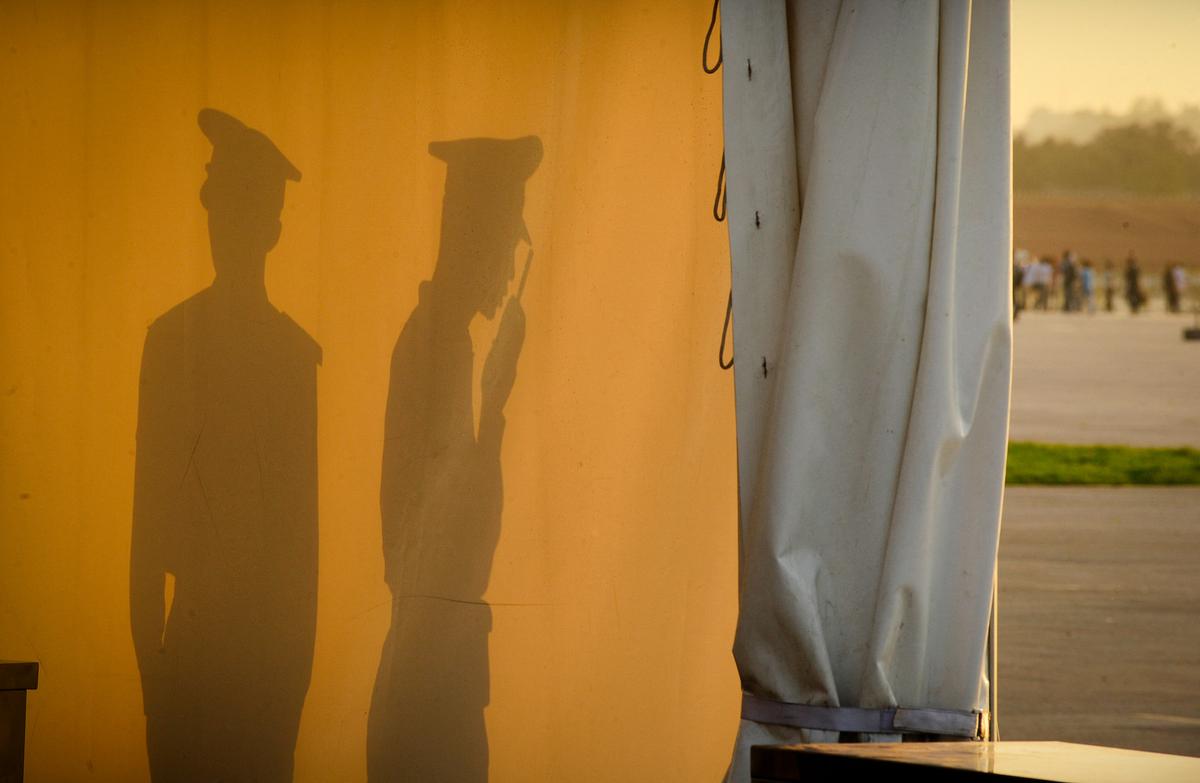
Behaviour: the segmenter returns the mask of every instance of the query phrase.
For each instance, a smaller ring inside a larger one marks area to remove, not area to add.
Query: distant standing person
[[[1076,309],[1076,298],[1075,294],[1077,270],[1071,250],[1065,250],[1062,257],[1060,269],[1062,281],[1063,303],[1063,312],[1070,312]]]
[[[1082,263],[1082,267],[1080,271],[1080,286],[1082,298],[1081,308],[1085,304],[1089,314],[1094,314],[1095,310],[1094,287],[1094,271],[1090,260],[1086,259]]]
[[[1132,252],[1126,260],[1125,278],[1126,288],[1126,296],[1132,314],[1137,314],[1143,302],[1142,292],[1140,288],[1140,270],[1136,259]]]
[[[1033,265],[1033,271],[1035,275],[1032,285],[1036,295],[1034,306],[1035,309],[1044,311],[1048,309],[1048,303],[1051,283],[1053,278],[1053,269],[1049,257],[1043,257]]]
[[[1115,287],[1114,270],[1114,266],[1111,259],[1106,259],[1104,265],[1103,278],[1105,290],[1105,310],[1110,313],[1114,311]]]
[[[1172,273],[1173,275],[1178,307],[1176,313],[1182,308],[1188,285],[1188,276],[1182,264],[1176,263],[1173,268]]]
[[[1165,305],[1167,312],[1174,313],[1179,312],[1179,294],[1176,284],[1176,279],[1174,273],[1175,264],[1168,262],[1163,272],[1162,283],[1165,301]]]

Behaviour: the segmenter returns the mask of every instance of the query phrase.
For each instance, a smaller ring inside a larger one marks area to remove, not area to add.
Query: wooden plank
[[[1106,747],[1057,742],[934,742],[930,743],[857,743],[774,746],[756,746],[751,753],[751,775],[756,783],[779,783],[861,773],[868,776],[912,778],[927,781],[955,780],[1018,781],[1042,781],[1049,783],[1132,783],[1151,780],[1166,783],[1200,780],[1200,759]]]

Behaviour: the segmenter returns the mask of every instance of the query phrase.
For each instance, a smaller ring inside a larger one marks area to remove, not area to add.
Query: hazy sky
[[[1183,103],[1200,104],[1200,0],[1012,0],[1012,111],[1014,127],[1023,126],[1033,108],[1043,106],[1058,110],[1085,108],[1125,111],[1136,97],[1160,97],[1171,110]]]

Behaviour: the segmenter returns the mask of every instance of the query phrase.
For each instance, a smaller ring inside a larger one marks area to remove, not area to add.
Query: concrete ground
[[[1189,445],[1200,449],[1200,341],[1183,341],[1182,330],[1193,323],[1190,316],[1168,315],[1159,311],[1132,316],[1123,312],[1097,315],[1023,312],[1014,328],[1014,366],[1010,438],[1017,440],[1157,446]]]
[[[1200,756],[1200,568],[1200,488],[1058,488],[1016,487],[1007,492],[1002,532],[1000,561],[999,694],[1000,731],[1003,739],[1054,739]]]
[[[1200,488],[1016,487],[1006,493],[1000,555],[1000,731],[1004,739],[1056,739],[1200,756],[1200,492]],[[1025,312],[1016,327],[1012,438],[1055,442],[1200,446],[1200,342],[1184,343],[1179,332],[1191,320],[1159,314],[1076,316]]]

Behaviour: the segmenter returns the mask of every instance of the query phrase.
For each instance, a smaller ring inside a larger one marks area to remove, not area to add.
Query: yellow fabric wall
[[[43,676],[29,707],[27,774],[30,781],[135,781],[148,779],[142,696],[129,626],[129,566],[140,360],[149,324],[213,280],[205,213],[197,197],[211,150],[195,119],[204,106],[219,109],[264,132],[304,174],[287,187],[281,240],[266,259],[269,298],[322,346],[324,361],[318,372],[319,584],[315,658],[295,752],[296,781],[364,780],[367,712],[390,612],[380,541],[380,469],[391,351],[437,256],[445,164],[428,153],[428,142],[473,137],[540,136],[545,158],[527,182],[524,215],[536,253],[523,301],[528,323],[503,440],[504,515],[485,599],[492,605],[487,722],[490,780],[714,780],[724,768],[737,721],[738,685],[729,650],[736,609],[736,501],[732,377],[716,368],[716,352],[729,277],[725,232],[710,216],[713,181],[721,154],[719,79],[701,74],[698,59],[710,7],[693,2],[208,2],[7,2],[0,3],[0,639],[0,658],[40,660]],[[471,327],[477,378],[497,323],[478,317]]]

